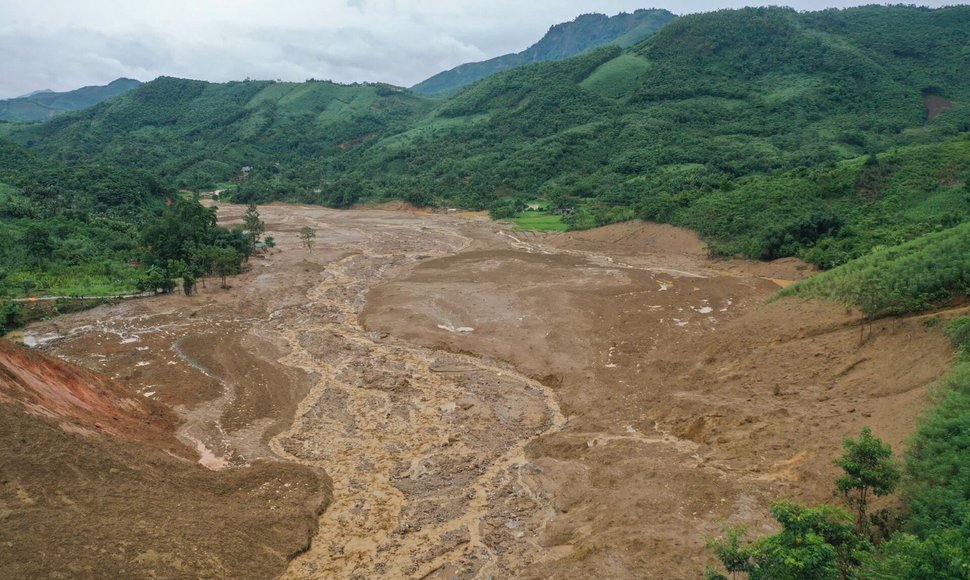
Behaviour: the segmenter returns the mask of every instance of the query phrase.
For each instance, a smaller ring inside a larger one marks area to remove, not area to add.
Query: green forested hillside
[[[239,228],[229,231],[216,226],[215,212],[190,197],[178,196],[175,189],[148,171],[104,163],[63,163],[44,158],[11,143],[0,141],[0,333],[21,322],[21,306],[3,299],[36,296],[101,296],[129,293],[139,290],[170,290],[180,278],[185,292],[190,293],[196,278],[236,272],[242,259],[250,255],[255,240]]]
[[[132,79],[120,78],[104,86],[90,86],[66,92],[40,91],[26,96],[10,99],[0,100],[0,120],[7,121],[40,121],[45,120],[58,113],[86,108],[100,102],[138,87],[142,83]]]
[[[52,292],[57,294],[108,293],[133,290],[138,273],[128,262],[138,258],[138,228],[147,215],[161,210],[167,197],[175,192],[149,172],[120,168],[104,164],[86,164],[74,167],[50,161],[10,143],[0,142],[0,297]]]
[[[525,201],[540,198],[578,210],[566,226],[587,227],[637,217],[685,225],[703,234],[716,252],[769,259],[794,254],[829,268],[883,245],[896,244],[968,219],[970,208],[967,189],[970,118],[970,8],[868,7],[805,13],[783,8],[728,10],[679,18],[634,47],[603,47],[563,61],[539,63],[496,74],[443,101],[432,101],[386,85],[343,86],[325,82],[297,84],[248,81],[223,85],[163,78],[86,111],[65,115],[42,125],[7,129],[12,138],[38,152],[62,160],[100,160],[153,171],[179,187],[206,189],[234,180],[229,193],[242,202],[287,199],[344,207],[360,199],[403,198],[418,204],[450,204],[511,214]]]
[[[529,66],[484,80],[443,104],[418,128],[375,145],[362,154],[352,171],[381,176],[389,192],[405,184],[459,204],[488,207],[499,196],[562,196],[589,209],[574,220],[584,227],[634,215],[693,227],[710,239],[718,252],[764,258],[798,254],[826,267],[861,254],[876,244],[895,243],[968,217],[967,191],[970,79],[967,75],[970,7],[935,10],[901,7],[868,7],[800,14],[786,9],[744,9],[679,18],[632,50],[604,49],[566,61]],[[926,98],[939,98],[954,105],[932,120],[927,119]]]
[[[386,85],[340,85],[329,82],[283,83],[268,81],[247,81],[222,84],[162,77],[131,93],[92,108],[21,130],[18,139],[39,153],[61,160],[103,159],[122,166],[153,170],[178,188],[207,189],[242,175],[242,167],[253,167],[251,186],[273,191],[278,197],[295,194],[297,184],[322,184],[342,169],[341,160],[348,152],[405,127],[431,108],[430,101],[410,95],[407,91]],[[348,205],[337,195],[322,200],[334,205]]]
[[[413,91],[419,94],[438,96],[451,94],[476,81],[499,72],[532,63],[565,59],[590,49],[609,44],[626,47],[637,43],[677,17],[668,11],[640,9],[632,13],[623,13],[610,17],[600,14],[584,14],[573,21],[553,26],[540,41],[520,53],[510,54],[479,62],[463,64],[453,69],[439,73],[412,87]]]

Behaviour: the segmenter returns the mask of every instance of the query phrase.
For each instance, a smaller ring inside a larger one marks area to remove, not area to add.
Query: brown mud
[[[264,568],[291,578],[586,578],[697,577],[708,558],[703,543],[724,524],[746,523],[755,534],[771,529],[766,506],[777,497],[829,502],[840,439],[867,425],[899,449],[923,403],[924,387],[946,369],[951,353],[943,338],[916,319],[863,325],[859,314],[831,304],[787,300],[762,304],[780,285],[811,273],[792,259],[768,264],[710,260],[697,236],[669,226],[634,223],[569,234],[527,234],[489,221],[408,211],[356,210],[341,212],[306,206],[275,205],[259,208],[279,249],[252,262],[227,292],[212,282],[195,297],[170,296],[103,307],[29,328],[30,336],[52,337],[45,350],[116,379],[145,398],[175,409],[181,421],[177,436],[210,468],[236,478],[268,464],[330,475],[334,495],[309,548],[286,567]],[[303,225],[317,229],[314,250],[301,249],[297,235]],[[240,220],[245,208],[225,204],[218,215],[225,224]]]
[[[122,577],[199,578],[274,577],[295,554],[307,549],[319,514],[328,499],[326,483],[313,469],[282,463],[259,463],[246,470],[213,473],[197,465],[194,452],[180,444],[175,435],[176,414],[162,404],[137,395],[120,384],[73,365],[0,342],[0,506],[0,575],[4,578],[118,578]]]

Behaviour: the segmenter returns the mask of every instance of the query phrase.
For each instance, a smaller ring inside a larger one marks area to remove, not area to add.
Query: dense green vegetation
[[[21,97],[4,100],[0,100],[0,121],[40,121],[45,120],[58,113],[86,108],[112,97],[138,87],[142,83],[132,79],[120,78],[104,86],[91,86],[65,92],[41,91]]]
[[[141,238],[146,268],[139,280],[139,289],[147,291],[172,291],[176,280],[181,278],[183,293],[191,294],[198,278],[214,275],[221,277],[224,288],[227,276],[239,273],[242,261],[248,258],[255,250],[255,244],[264,229],[255,207],[251,206],[246,220],[252,230],[247,231],[241,226],[229,230],[216,226],[216,210],[212,207],[206,208],[195,200],[177,199],[163,214],[143,228]]]
[[[167,197],[175,192],[153,175],[143,171],[123,169],[105,164],[88,164],[74,167],[50,161],[10,143],[0,142],[0,297],[43,294],[66,295],[94,295],[118,293],[134,289],[139,272],[132,262],[138,259],[138,226],[150,215],[161,210]]]
[[[14,136],[33,150],[65,162],[98,159],[128,167],[152,170],[180,189],[207,190],[233,180],[239,183],[237,199],[256,201],[279,198],[298,199],[342,207],[371,194],[367,180],[352,182],[338,178],[348,152],[397,129],[429,109],[430,102],[388,85],[343,86],[319,80],[300,84],[265,81],[246,81],[221,84],[163,77],[146,84],[137,90],[78,113],[57,117],[46,123],[23,128]]]
[[[626,47],[636,44],[676,17],[670,11],[641,9],[631,13],[623,13],[610,17],[600,14],[585,14],[572,21],[553,26],[541,40],[527,49],[519,53],[505,55],[484,61],[464,64],[451,70],[439,73],[411,88],[415,93],[432,96],[453,94],[463,87],[493,74],[528,64],[539,62],[561,60],[578,54],[587,50],[609,44]]]
[[[889,315],[899,315],[933,308],[970,294],[970,221],[942,231],[931,233],[900,245],[876,249],[872,253],[838,268],[817,275],[793,285],[780,292],[779,296],[815,297],[829,299],[858,307],[871,318]]]
[[[184,292],[190,293],[197,278],[212,275],[224,276],[238,272],[241,261],[252,252],[253,238],[239,230],[229,231],[216,226],[214,210],[203,208],[197,201],[177,195],[174,189],[146,170],[122,168],[108,163],[72,165],[49,160],[8,142],[0,142],[0,332],[25,322],[24,308],[5,299],[41,296],[85,297],[118,295],[138,291],[171,291],[180,278]]]
[[[771,259],[794,255],[825,268],[830,268],[865,254],[874,247],[893,245],[967,221],[970,215],[970,138],[964,135],[925,145],[914,145],[895,148],[883,153],[848,160],[833,166],[818,166],[769,175],[754,175],[737,180],[730,186],[687,203],[665,194],[640,202],[640,217],[671,222],[691,228],[708,238],[715,253],[726,255],[738,254],[757,259]]]

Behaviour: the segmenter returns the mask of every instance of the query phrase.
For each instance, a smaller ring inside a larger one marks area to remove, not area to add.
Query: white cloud
[[[221,81],[246,78],[303,80],[309,77],[343,82],[380,81],[406,86],[463,63],[521,50],[539,39],[550,26],[589,12],[615,13],[650,6],[639,0],[327,0],[73,0],[0,0],[0,99],[43,88],[69,90],[83,85],[103,84],[121,76],[146,80],[165,75]],[[676,13],[743,5],[747,2],[694,1],[666,3]],[[820,1],[795,2],[797,8],[821,7]],[[825,5],[847,5],[843,1]]]

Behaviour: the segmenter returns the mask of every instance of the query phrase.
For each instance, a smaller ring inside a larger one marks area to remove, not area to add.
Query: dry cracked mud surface
[[[771,529],[766,506],[776,498],[828,501],[840,439],[868,425],[899,449],[923,403],[925,386],[945,370],[952,354],[944,338],[915,319],[865,325],[858,314],[836,305],[788,300],[763,304],[780,284],[809,273],[794,260],[768,264],[710,260],[694,235],[671,227],[634,223],[571,234],[529,234],[485,220],[381,209],[334,211],[311,206],[273,205],[259,208],[278,249],[259,258],[225,292],[213,281],[195,297],[167,296],[103,307],[29,328],[30,336],[51,339],[41,350],[112,377],[141,396],[176,410],[180,420],[177,435],[209,469],[240,473],[264,463],[297,466],[332,481],[332,502],[320,516],[310,546],[288,563],[258,574],[291,578],[696,578],[709,560],[703,544],[725,524],[745,523],[756,533]],[[297,232],[306,225],[318,231],[314,250],[301,249]],[[220,205],[222,223],[241,221],[243,206]],[[226,557],[253,558],[234,546]]]

